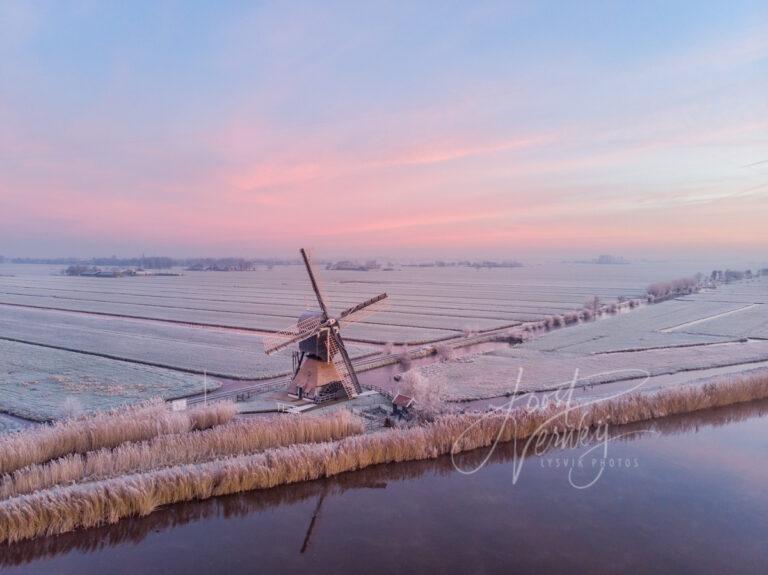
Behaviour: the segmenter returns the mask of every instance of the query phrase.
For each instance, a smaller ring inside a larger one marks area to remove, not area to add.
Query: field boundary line
[[[695,325],[719,318],[724,317],[754,308],[764,304],[756,303],[752,303],[742,307],[703,318],[666,328],[659,330],[660,333],[669,333],[677,330]]]

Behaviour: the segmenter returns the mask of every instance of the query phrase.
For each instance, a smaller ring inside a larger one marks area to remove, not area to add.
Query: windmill
[[[331,316],[322,293],[308,253],[304,248],[300,252],[319,306],[319,311],[307,311],[300,316],[295,325],[268,337],[265,343],[265,353],[272,354],[293,344],[298,343],[298,350],[294,364],[294,373],[288,388],[289,394],[312,400],[318,403],[339,398],[354,398],[361,392],[360,384],[341,335],[342,326],[363,319],[379,309],[387,294],[383,293],[345,310],[336,317]]]

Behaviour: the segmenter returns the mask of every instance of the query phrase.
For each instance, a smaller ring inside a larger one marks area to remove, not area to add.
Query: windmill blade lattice
[[[342,385],[349,398],[355,397],[362,391],[353,366],[338,332],[334,332],[329,339],[329,355],[340,376]]]
[[[308,338],[314,335],[318,332],[320,327],[324,322],[323,318],[318,316],[312,317],[298,321],[293,325],[283,330],[268,335],[264,337],[264,352],[269,355],[278,351],[294,343]]]
[[[388,295],[384,293],[363,303],[348,309],[341,313],[339,317],[340,324],[344,326],[364,321],[371,316],[391,309],[390,301],[387,299]]]
[[[320,308],[326,319],[329,317],[329,308],[327,304],[328,301],[324,294],[324,290],[311,258],[311,252],[302,248],[300,252],[306,268],[310,281],[313,290]]]

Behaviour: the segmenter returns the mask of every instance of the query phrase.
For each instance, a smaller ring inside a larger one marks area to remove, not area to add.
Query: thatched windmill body
[[[354,398],[361,392],[360,384],[341,335],[341,326],[363,319],[379,309],[388,295],[384,293],[343,311],[336,317],[331,316],[307,251],[301,248],[300,252],[319,306],[319,310],[306,312],[299,317],[296,324],[267,338],[265,348],[266,354],[271,354],[294,344],[298,344],[294,373],[288,388],[289,393],[302,398],[320,402],[341,398]]]

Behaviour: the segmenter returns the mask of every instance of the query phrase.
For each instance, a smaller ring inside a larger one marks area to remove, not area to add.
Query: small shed
[[[414,405],[415,401],[412,397],[402,394],[398,393],[392,400],[393,409],[392,414],[401,417],[407,414],[410,408]]]

